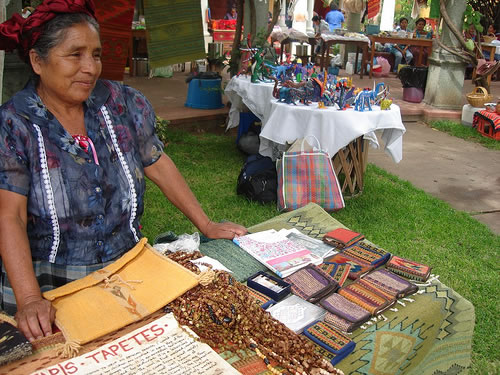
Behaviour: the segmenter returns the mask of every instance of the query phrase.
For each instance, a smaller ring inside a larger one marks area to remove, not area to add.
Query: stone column
[[[285,23],[286,15],[286,0],[281,0],[281,6],[280,15],[278,19],[278,24],[281,28],[283,30],[287,28]]]
[[[462,108],[463,97],[462,93],[463,89],[466,63],[456,56],[438,47],[434,41],[432,54],[429,59],[429,70],[427,80],[424,102],[435,107],[445,109],[458,109]],[[462,19],[466,6],[466,2],[462,0],[449,0],[446,9],[451,19],[460,31],[461,29]],[[443,44],[449,47],[460,47],[459,42],[452,33],[447,25],[443,21],[443,29],[441,35],[441,40]]]

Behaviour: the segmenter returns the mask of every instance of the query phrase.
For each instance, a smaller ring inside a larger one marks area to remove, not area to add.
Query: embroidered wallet
[[[319,267],[324,271],[330,275],[339,285],[340,288],[344,283],[348,276],[352,266],[348,263],[322,263]]]
[[[391,254],[382,248],[377,247],[365,241],[361,241],[349,247],[342,250],[342,254],[348,255],[357,259],[363,262],[365,262],[375,267],[381,266],[387,262],[390,258]]]
[[[12,325],[11,324],[0,319],[0,366],[13,361],[23,358],[32,354],[32,345],[17,328]]]
[[[338,363],[353,351],[355,347],[355,343],[348,337],[344,334],[338,331],[327,323],[322,321],[318,321],[304,328],[303,334],[312,341],[335,355],[331,360],[332,366]]]
[[[367,273],[374,269],[374,267],[368,263],[358,259],[346,254],[340,253],[333,256],[325,258],[323,264],[340,264],[347,263],[351,265],[351,267],[349,271],[348,278],[354,280]]]
[[[327,233],[323,237],[323,241],[326,243],[339,249],[344,249],[342,248],[347,247],[364,238],[364,235],[344,228],[338,228]]]
[[[371,318],[371,313],[338,293],[334,293],[320,300],[320,305],[326,309],[330,313],[342,319],[344,321],[338,321],[337,319],[331,318],[335,325],[342,330],[349,332],[358,327]]]
[[[247,290],[250,297],[254,299],[256,303],[264,309],[265,309],[277,303],[274,300],[260,292],[250,287],[247,287]]]
[[[292,293],[312,303],[315,303],[325,296],[337,290],[339,285],[331,276],[315,265],[309,265],[295,272],[284,279],[287,283],[291,284],[291,289]]]
[[[401,298],[414,293],[419,289],[415,284],[403,279],[397,275],[384,269],[379,269],[371,272],[358,280],[359,283],[368,288],[376,291],[384,295],[389,299],[396,298]]]
[[[407,278],[422,282],[425,282],[429,277],[432,268],[426,265],[409,260],[393,255],[392,257],[386,265],[386,268],[395,273]]]
[[[388,298],[381,293],[365,286],[357,281],[347,286],[341,288],[338,293],[371,313],[372,315],[376,315],[392,305],[396,300],[396,298]]]

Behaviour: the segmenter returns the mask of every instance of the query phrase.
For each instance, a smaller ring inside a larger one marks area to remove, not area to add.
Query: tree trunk
[[[281,0],[274,0],[273,10],[273,14],[272,19],[268,27],[265,38],[267,40],[272,32],[274,27],[276,24],[280,15],[281,11]]]
[[[237,5],[237,20],[235,34],[232,48],[231,52],[230,69],[230,75],[233,76],[239,72],[240,68],[240,62],[241,54],[240,49],[242,28],[243,24],[244,0],[237,0],[236,7]]]

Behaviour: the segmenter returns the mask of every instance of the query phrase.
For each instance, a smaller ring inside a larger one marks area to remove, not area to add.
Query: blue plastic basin
[[[184,106],[200,109],[218,109],[223,107],[222,98],[221,79],[198,79],[194,78],[189,82],[187,98]]]

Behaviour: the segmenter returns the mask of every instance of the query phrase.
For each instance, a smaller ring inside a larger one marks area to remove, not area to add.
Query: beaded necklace
[[[284,373],[296,375],[313,374],[331,374],[340,375],[344,372],[334,368],[325,358],[315,352],[314,345],[306,338],[298,335],[276,320],[257,304],[244,285],[239,283],[228,273],[221,271],[215,271],[214,281],[205,286],[200,285],[192,289],[166,306],[166,311],[173,312],[180,325],[185,325],[192,329],[200,338],[204,342],[212,347],[220,350],[254,352],[263,360],[268,370],[275,374]],[[199,273],[194,264],[189,261],[201,257],[199,251],[192,254],[176,252],[167,256],[172,259],[192,270]],[[285,370],[281,371],[271,365],[271,360]]]

